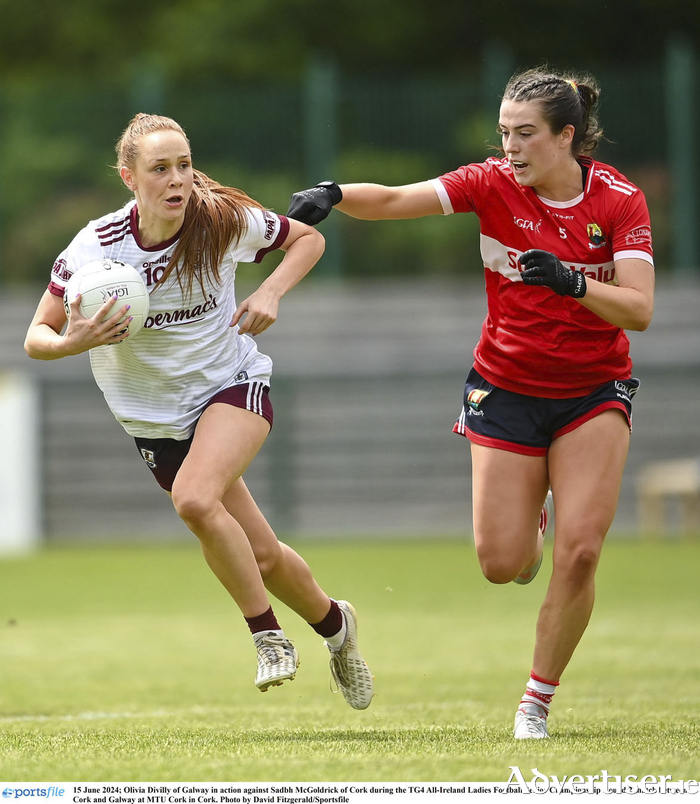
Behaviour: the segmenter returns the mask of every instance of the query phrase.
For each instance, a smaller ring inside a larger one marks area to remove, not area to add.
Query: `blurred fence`
[[[272,393],[275,415],[274,430],[245,478],[265,514],[280,533],[293,535],[394,534],[471,534],[469,443],[450,432],[461,405],[461,389],[484,314],[484,289],[476,284],[429,283],[417,281],[300,286],[285,299],[278,323],[259,339],[259,346],[275,359]],[[39,291],[0,300],[4,332],[0,367],[23,371],[37,382],[41,392],[40,428],[43,529],[49,540],[124,538],[167,539],[189,537],[164,494],[153,480],[130,439],[113,419],[92,379],[85,355],[53,362],[30,361],[21,351],[21,342]],[[648,332],[631,334],[635,373],[643,382],[634,404],[634,432],[614,533],[638,532],[636,480],[649,461],[700,457],[700,429],[696,423],[700,388],[700,287],[660,286],[654,323]],[[677,533],[679,514],[671,506],[666,523],[669,533]]]
[[[112,418],[90,376],[86,356],[49,363],[30,361],[20,349],[24,334],[55,257],[86,221],[125,202],[127,195],[109,167],[115,160],[112,145],[135,111],[154,111],[175,117],[188,131],[196,164],[222,182],[242,187],[265,205],[284,212],[291,191],[324,178],[404,183],[422,180],[492,153],[500,91],[513,68],[506,54],[500,59],[484,59],[482,72],[467,76],[349,78],[338,74],[331,62],[311,62],[304,83],[248,84],[184,81],[170,87],[161,75],[144,75],[131,86],[86,84],[8,83],[0,77],[0,302],[0,372],[9,369],[26,374],[39,386],[43,530],[50,540],[131,536],[166,538],[187,535],[128,438]],[[470,531],[470,470],[467,442],[450,432],[461,405],[461,389],[484,314],[482,269],[478,255],[478,223],[472,215],[367,225],[336,215],[322,225],[329,247],[314,276],[284,302],[281,319],[259,342],[274,358],[275,429],[246,477],[256,497],[278,530],[293,533],[464,533]],[[634,362],[643,387],[635,401],[635,431],[615,529],[622,531],[637,527],[635,477],[651,459],[700,456],[700,429],[695,422],[700,385],[697,195],[698,191],[694,137],[697,70],[692,49],[670,42],[665,60],[593,69],[603,88],[601,116],[608,138],[598,156],[615,164],[644,190],[651,210],[660,287],[654,324],[648,332],[632,336]],[[269,270],[246,266],[246,276]]]
[[[514,65],[505,54],[499,61],[485,56],[482,71],[460,76],[403,77],[399,74],[362,79],[339,75],[332,63],[311,60],[305,81],[250,84],[193,79],[170,86],[163,76],[143,74],[131,85],[99,83],[69,84],[57,74],[54,85],[27,80],[14,85],[0,79],[0,278],[14,282],[43,281],[54,258],[86,221],[126,201],[126,192],[110,167],[115,162],[113,143],[136,111],[154,111],[172,116],[181,122],[190,136],[196,164],[222,182],[242,187],[265,205],[285,212],[291,191],[331,176],[345,182],[361,180],[400,184],[427,179],[471,161],[480,161],[494,153],[486,143],[499,144],[495,133],[500,93]],[[670,43],[666,60],[595,69],[603,89],[601,115],[608,140],[600,148],[600,159],[611,161],[644,189],[652,212],[658,269],[662,272],[672,267],[695,268],[697,193],[695,138],[696,70],[693,51]],[[335,216],[322,226],[331,244],[318,275],[395,275],[439,272],[462,276],[470,264],[477,275],[478,260],[465,265],[464,250],[477,253],[476,221],[442,221],[438,233],[429,221],[404,229],[380,224],[358,231],[351,220]]]

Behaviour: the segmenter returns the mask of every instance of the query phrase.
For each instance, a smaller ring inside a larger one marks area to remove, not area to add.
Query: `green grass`
[[[510,765],[519,765],[528,779],[536,766],[543,774],[670,774],[675,778],[697,778],[700,741],[700,617],[697,588],[700,542],[609,542],[598,573],[598,599],[593,619],[554,700],[548,741],[515,743],[511,736],[512,717],[530,668],[534,623],[546,584],[546,570],[530,587],[492,587],[480,576],[470,543],[447,540],[361,541],[295,543],[328,593],[352,600],[359,612],[361,645],[376,677],[376,697],[368,711],[356,712],[330,692],[326,650],[309,627],[278,603],[275,609],[303,659],[297,679],[262,695],[253,686],[255,659],[246,626],[194,546],[53,548],[31,558],[0,561],[0,779],[7,781],[506,781]]]

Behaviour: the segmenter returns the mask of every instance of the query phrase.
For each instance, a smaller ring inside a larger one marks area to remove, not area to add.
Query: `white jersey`
[[[67,280],[79,267],[92,260],[106,257],[120,260],[138,269],[150,291],[150,312],[143,329],[119,344],[98,347],[89,351],[93,375],[115,417],[133,437],[185,439],[191,435],[205,405],[219,390],[255,379],[269,385],[272,366],[271,358],[258,352],[254,339],[238,333],[238,327],[229,327],[237,306],[234,290],[235,273],[238,262],[259,262],[266,253],[282,245],[289,231],[289,220],[266,210],[247,208],[248,224],[239,241],[229,247],[220,267],[220,284],[204,279],[204,290],[195,280],[191,297],[184,297],[173,272],[164,285],[156,287],[177,244],[177,237],[151,248],[144,247],[139,241],[136,203],[134,199],[123,208],[89,223],[60,255],[53,267],[49,290],[53,295],[63,296]]]

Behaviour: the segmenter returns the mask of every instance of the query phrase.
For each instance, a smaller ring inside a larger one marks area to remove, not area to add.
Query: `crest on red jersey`
[[[587,232],[590,242],[596,247],[604,245],[606,241],[605,235],[599,225],[595,223],[589,223],[587,226]]]

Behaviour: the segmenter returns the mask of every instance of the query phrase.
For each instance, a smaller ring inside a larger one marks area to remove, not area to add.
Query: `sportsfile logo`
[[[65,795],[65,788],[52,785],[48,787],[14,788],[9,787],[2,789],[2,798],[7,799],[32,798],[37,797],[41,798],[62,797]]]

